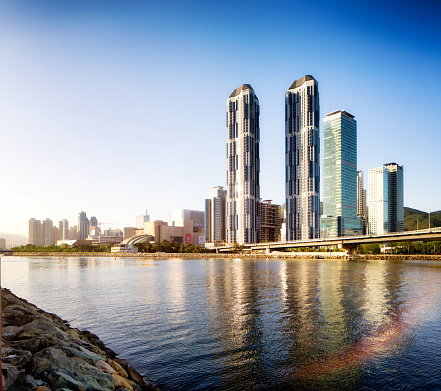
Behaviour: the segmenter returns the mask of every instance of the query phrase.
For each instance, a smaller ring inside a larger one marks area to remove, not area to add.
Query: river
[[[47,311],[56,313],[75,327],[96,333],[106,344],[163,390],[402,390],[441,389],[441,262],[427,261],[355,261],[256,259],[201,259],[67,258],[2,257],[2,286]]]

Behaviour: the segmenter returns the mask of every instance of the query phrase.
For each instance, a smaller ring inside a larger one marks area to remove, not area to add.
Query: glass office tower
[[[321,238],[361,235],[362,231],[362,220],[357,215],[357,124],[354,116],[346,111],[337,110],[328,114],[324,120],[324,134],[323,199],[323,214],[321,220]]]

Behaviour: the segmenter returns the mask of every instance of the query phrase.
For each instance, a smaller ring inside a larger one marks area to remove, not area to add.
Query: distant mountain
[[[414,209],[408,207],[404,207],[404,230],[406,231],[420,229],[427,229],[429,226],[429,214],[426,212]],[[430,227],[441,227],[441,210],[430,213]]]
[[[28,244],[28,237],[26,236],[15,234],[0,233],[0,238],[2,238],[6,239],[6,246],[8,247],[24,245]]]

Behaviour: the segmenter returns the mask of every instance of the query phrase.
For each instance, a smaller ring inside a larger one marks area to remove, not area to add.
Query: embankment
[[[87,331],[72,328],[57,315],[45,312],[23,299],[19,298],[3,287],[2,292],[2,322],[3,326],[2,341],[2,371],[4,390],[27,390],[46,391],[58,389],[68,389],[78,391],[95,390],[99,391],[116,390],[145,391],[158,389],[146,383],[141,375],[123,359],[118,359],[113,351],[105,346],[103,342],[95,335]]]
[[[269,254],[257,253],[242,253],[238,254],[226,253],[139,253],[135,254],[131,253],[60,253],[49,252],[47,253],[41,252],[37,253],[19,252],[15,252],[13,256],[32,257],[60,257],[64,258],[73,257],[115,257],[150,258],[179,258],[188,259],[237,258],[244,259],[248,258],[269,259],[331,259],[354,260],[391,260],[395,261],[404,260],[432,260],[437,261],[441,260],[441,255],[432,255],[414,254],[406,255],[384,254],[353,254],[349,255],[345,252],[279,252],[275,251]]]

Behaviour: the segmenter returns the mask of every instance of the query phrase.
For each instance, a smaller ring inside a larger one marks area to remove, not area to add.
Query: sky
[[[367,170],[392,161],[404,166],[404,206],[426,211],[441,210],[440,152],[441,136],[438,114],[441,108],[441,30],[439,23],[441,4],[437,1],[399,2],[377,1],[255,1],[45,0],[1,0],[0,5],[0,160],[0,232],[28,235],[28,220],[50,218],[56,223],[65,218],[75,226],[80,210],[97,217],[108,229],[135,225],[136,216],[148,211],[152,219],[168,220],[169,211],[182,208],[202,210],[209,189],[226,184],[226,100],[233,90],[243,84],[251,84],[260,101],[261,197],[280,204],[284,203],[284,96],[291,83],[309,73],[319,82],[320,118],[337,109],[346,110],[356,117],[358,128],[358,168],[367,174]]]

